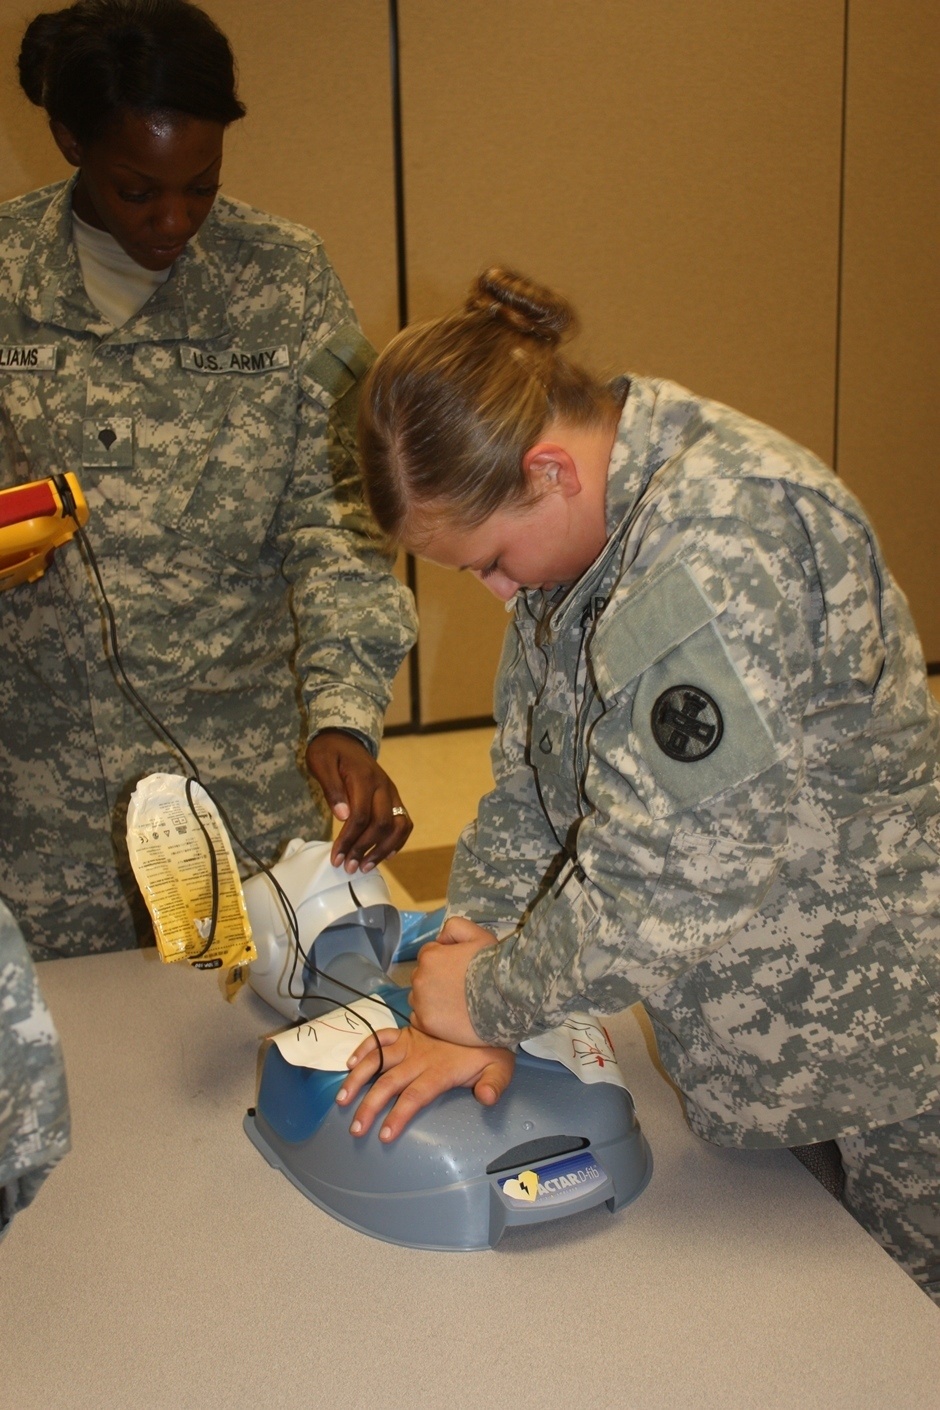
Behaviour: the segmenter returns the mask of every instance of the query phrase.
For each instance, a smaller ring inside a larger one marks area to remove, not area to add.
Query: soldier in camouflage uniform
[[[554,350],[569,315],[559,298],[499,271],[481,280],[465,311],[395,339],[374,368],[361,415],[366,487],[382,525],[432,561],[473,570],[515,606],[496,683],[495,786],[459,842],[449,888],[448,944],[424,949],[412,984],[417,1025],[428,1034],[466,1044],[512,1045],[584,1008],[610,1013],[642,1000],[652,1020],[663,1065],[682,1093],[692,1130],[719,1145],[762,1147],[839,1141],[850,1209],[940,1301],[940,726],[911,615],[857,500],[823,463],[779,433],[671,383],[642,377],[594,388]],[[365,1111],[366,1120],[406,1083],[391,1071]],[[459,468],[471,491],[433,471],[432,458]],[[467,437],[455,428],[455,386],[469,408]]]
[[[30,1203],[51,1169],[70,1148],[70,1128],[65,1076],[58,1037],[38,986],[35,971],[19,929],[7,907],[0,901],[0,1239],[6,1231],[15,1213]]]
[[[349,868],[382,860],[411,830],[397,792],[374,760],[392,678],[415,633],[411,598],[391,573],[390,556],[362,502],[353,429],[357,385],[373,356],[320,242],[311,232],[215,195],[224,126],[242,111],[230,90],[205,117],[202,82],[189,112],[163,113],[188,101],[185,93],[119,110],[79,141],[60,113],[78,129],[89,115],[52,95],[47,77],[24,86],[49,109],[55,139],[80,171],[72,180],[20,198],[0,209],[0,486],[75,469],[91,510],[87,531],[115,614],[120,655],[131,682],[188,753],[251,850],[269,862],[290,835],[328,836],[329,815],[302,770],[303,747],[332,804],[343,801],[343,769],[367,796],[364,815],[347,820],[343,848]],[[5,804],[0,822],[0,892],[16,910],[36,958],[135,944],[126,896],[135,896],[123,845],[123,814],[135,782],[145,773],[182,767],[122,688],[86,555],[73,541],[39,582],[16,587],[0,596],[2,647],[0,778]],[[165,280],[127,321],[116,327],[88,297],[73,237],[73,215],[101,221],[139,265]],[[113,0],[38,18],[68,24],[51,37],[70,60],[76,49],[78,99],[94,109],[100,87],[72,30],[91,24],[95,63],[114,63],[99,33],[102,20],[138,23],[137,0]],[[207,23],[232,65],[227,43],[198,9],[166,0],[145,15],[161,43],[191,60],[196,45],[178,26]]]

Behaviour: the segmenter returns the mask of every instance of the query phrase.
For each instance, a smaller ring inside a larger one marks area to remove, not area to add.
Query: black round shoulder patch
[[[684,684],[669,688],[659,696],[651,712],[651,726],[654,739],[660,748],[670,757],[681,762],[695,762],[708,756],[716,749],[723,735],[723,720],[719,708],[710,695],[699,687]]]

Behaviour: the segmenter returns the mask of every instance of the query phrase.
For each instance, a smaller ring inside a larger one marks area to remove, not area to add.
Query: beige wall
[[[516,265],[572,294],[586,327],[579,350],[600,369],[630,369],[670,376],[780,427],[833,463],[867,505],[919,626],[928,659],[940,663],[940,598],[936,585],[940,515],[938,484],[940,293],[937,247],[940,181],[940,7],[913,0],[714,0],[705,5],[686,0],[477,0],[473,6],[443,8],[433,0],[401,0],[408,269],[413,317],[436,313],[460,299],[473,272],[495,260]],[[506,617],[495,600],[478,601],[478,585],[419,564],[421,717],[435,722],[485,710]]]
[[[929,660],[940,663],[940,394],[940,5],[919,0],[853,0],[850,6],[846,127],[845,208],[837,467],[871,512],[889,562],[909,597]]]
[[[402,0],[402,62],[409,284],[412,316],[428,316],[459,300],[474,272],[491,262],[507,262],[567,291],[583,316],[580,353],[602,370],[650,372],[670,377],[773,422],[830,459],[833,447],[840,186],[843,29],[843,0],[808,0],[755,4],[750,0],[591,0],[478,0],[471,6],[442,6],[435,0]],[[425,721],[486,712],[505,615],[495,600],[479,603],[479,585],[420,564],[418,580],[422,622],[421,693]],[[465,669],[469,622],[476,673]]]
[[[495,260],[509,261],[566,290],[581,310],[586,331],[577,350],[602,370],[632,369],[673,377],[782,427],[836,464],[869,505],[933,659],[940,662],[940,607],[934,585],[940,506],[935,474],[937,436],[937,164],[940,147],[940,7],[909,0],[545,0],[476,0],[466,5],[400,0],[408,277],[412,317],[438,313],[456,301],[477,269]],[[318,0],[206,0],[235,45],[249,117],[228,134],[225,191],[319,229],[373,340],[383,344],[398,322],[386,0],[330,5]],[[486,714],[505,615],[476,583],[419,565],[421,716],[426,724]],[[0,21],[0,199],[64,174],[39,114],[19,94],[11,67],[24,23],[39,5],[5,0]],[[402,678],[392,719],[403,720],[411,710]]]
[[[5,200],[58,179],[70,170],[52,146],[43,112],[28,103],[19,87],[15,66],[21,38],[29,19],[40,9],[53,7],[17,0],[4,0],[0,13],[0,200]]]

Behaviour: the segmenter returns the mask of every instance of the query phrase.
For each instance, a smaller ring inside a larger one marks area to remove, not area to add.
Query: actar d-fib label
[[[562,1203],[579,1198],[606,1182],[607,1176],[592,1155],[580,1153],[543,1167],[537,1172],[526,1170],[499,1180],[500,1191],[516,1207]]]

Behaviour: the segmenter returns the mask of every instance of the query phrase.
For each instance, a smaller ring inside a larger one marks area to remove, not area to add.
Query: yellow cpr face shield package
[[[185,961],[198,968],[229,968],[257,958],[238,873],[229,837],[213,801],[196,781],[175,775],[153,774],[140,781],[130,801],[127,818],[127,846],[135,877],[152,918],[159,954],[165,962]]]

